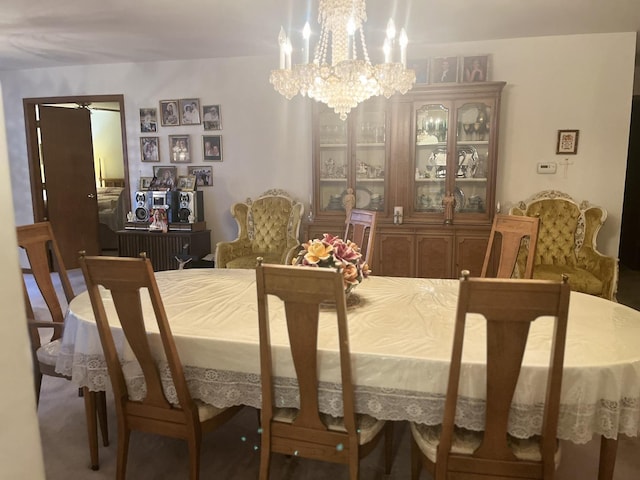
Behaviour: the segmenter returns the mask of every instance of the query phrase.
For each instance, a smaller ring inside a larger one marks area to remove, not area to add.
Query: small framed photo
[[[194,191],[196,188],[196,177],[193,175],[186,176],[178,176],[178,182],[177,189],[184,191]]]
[[[220,105],[207,105],[202,107],[203,113],[203,118],[204,130],[222,130],[221,119],[221,112]]]
[[[151,189],[166,190],[173,190],[176,188],[177,174],[177,167],[173,166],[154,166],[153,169],[154,176],[151,185]]]
[[[430,83],[454,83],[458,81],[458,57],[454,56],[448,57],[436,57],[431,59],[430,66]]]
[[[191,163],[191,154],[190,135],[169,135],[169,140],[170,162],[173,163]]]
[[[144,191],[148,190],[151,188],[153,177],[140,177],[139,182],[139,190]]]
[[[180,99],[179,101],[181,120],[181,125],[197,125],[201,124],[200,109],[200,99]]]
[[[578,141],[579,137],[579,130],[558,130],[557,146],[556,150],[556,154],[577,154]]]
[[[159,151],[159,137],[140,137],[141,159],[142,162],[160,162]]]
[[[415,71],[416,79],[416,84],[424,84],[428,83],[429,78],[428,74],[429,60],[427,59],[416,59],[412,60],[408,60],[407,67]]]
[[[160,100],[161,126],[176,126],[180,125],[179,117],[179,111],[178,100]]]
[[[222,144],[221,135],[203,135],[203,143],[204,161],[222,161]]]
[[[141,132],[144,133],[157,132],[157,108],[140,108],[140,124]]]
[[[188,174],[196,177],[196,186],[198,187],[213,186],[212,179],[212,166],[188,166]]]
[[[487,54],[482,56],[467,56],[463,57],[462,82],[481,82],[488,81],[489,68],[488,70],[489,57]]]

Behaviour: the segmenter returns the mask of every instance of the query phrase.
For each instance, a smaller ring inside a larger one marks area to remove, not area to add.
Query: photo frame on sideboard
[[[464,56],[462,62],[462,82],[468,83],[489,81],[489,55],[477,55],[475,56]]]
[[[458,82],[459,64],[459,58],[456,56],[448,56],[446,57],[436,57],[432,58],[429,64],[430,78],[430,83],[454,83]]]
[[[213,166],[188,166],[188,174],[196,177],[196,187],[202,187],[213,186],[213,180],[212,182],[213,172],[212,174]]]

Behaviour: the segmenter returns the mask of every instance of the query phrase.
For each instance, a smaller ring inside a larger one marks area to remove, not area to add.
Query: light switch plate
[[[557,165],[554,161],[549,163],[538,163],[537,166],[537,173],[540,174],[555,174],[557,169]]]

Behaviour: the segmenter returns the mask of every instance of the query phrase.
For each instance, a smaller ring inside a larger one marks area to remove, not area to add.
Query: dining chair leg
[[[106,392],[101,391],[96,393],[97,414],[101,432],[102,434],[103,446],[109,446],[109,439],[107,418],[106,397]]]
[[[128,455],[128,451],[130,435],[130,429],[123,423],[119,422],[118,429],[117,457],[116,474],[116,480],[125,480]]]
[[[83,387],[82,391],[85,405],[85,411],[87,426],[88,438],[91,462],[91,470],[99,470],[99,459],[98,450],[97,433],[96,396],[95,392],[90,392],[87,387]]]
[[[385,425],[384,440],[385,443],[384,448],[384,458],[385,474],[388,475],[391,473],[392,464],[393,460],[393,433],[394,427],[393,422],[387,421]]]
[[[422,453],[419,448],[414,439],[411,433],[411,456],[410,460],[411,466],[411,480],[418,480],[420,476],[421,468],[421,457]]]
[[[201,444],[200,439],[197,435],[188,439],[189,461],[189,472],[190,470],[189,479],[192,480],[199,480],[200,462],[200,454]]]

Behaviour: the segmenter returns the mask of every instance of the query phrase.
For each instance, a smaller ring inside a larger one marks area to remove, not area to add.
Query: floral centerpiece
[[[345,291],[347,295],[371,273],[368,264],[364,263],[363,258],[358,245],[348,240],[346,242],[341,238],[328,234],[323,234],[323,239],[315,239],[307,242],[302,245],[303,249],[299,253],[297,257],[293,259],[292,263],[296,265],[327,268],[342,269]]]

